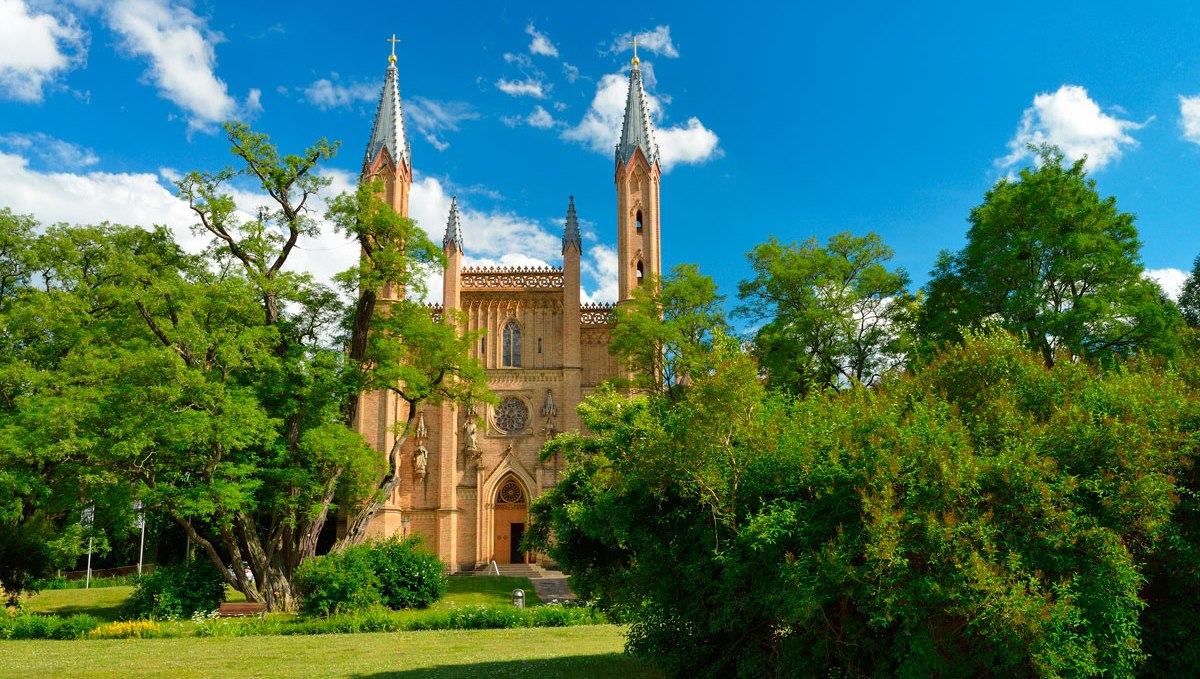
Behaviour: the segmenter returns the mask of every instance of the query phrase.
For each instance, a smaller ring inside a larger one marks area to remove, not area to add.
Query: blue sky
[[[231,160],[217,123],[242,117],[291,152],[323,136],[343,143],[327,172],[337,189],[347,189],[360,169],[393,33],[415,170],[412,215],[439,240],[452,193],[463,207],[467,255],[474,264],[556,264],[568,195],[574,195],[585,229],[586,296],[610,301],[615,293],[613,156],[629,61],[627,38],[638,33],[648,90],[657,105],[656,130],[668,166],[662,184],[663,264],[697,262],[732,297],[749,272],[743,254],[770,235],[796,242],[844,231],[880,233],[918,285],[923,284],[939,249],[962,247],[968,213],[992,183],[1029,161],[1020,152],[1025,141],[1054,141],[1071,154],[1086,154],[1100,190],[1138,218],[1144,264],[1171,290],[1200,250],[1200,11],[1191,3],[927,3],[918,8],[891,3],[754,5],[705,3],[500,5],[493,3],[242,3],[169,0],[0,0],[0,203],[50,222],[168,223],[192,246],[187,209],[172,198],[170,179],[192,169],[215,170]],[[323,277],[353,262],[356,250],[331,233],[309,244],[295,263]],[[248,214],[263,200],[245,185],[237,194]]]

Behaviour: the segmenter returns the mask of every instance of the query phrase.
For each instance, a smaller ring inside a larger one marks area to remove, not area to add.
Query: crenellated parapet
[[[546,267],[464,267],[460,275],[463,290],[543,291],[551,291],[562,290],[564,286],[564,274],[562,268]]]

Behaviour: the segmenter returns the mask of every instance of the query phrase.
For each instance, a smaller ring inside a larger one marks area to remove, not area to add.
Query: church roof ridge
[[[641,72],[635,59],[629,75],[629,87],[621,136],[616,148],[616,164],[628,165],[636,150],[641,150],[648,163],[652,166],[658,163],[658,147],[654,139],[653,130],[645,92],[643,88]]]
[[[569,244],[574,244],[578,251],[582,253],[582,243],[574,201],[574,195],[569,196],[569,205],[564,229],[563,242],[563,252],[565,253]]]
[[[450,208],[447,226],[443,241],[443,247],[449,247],[453,244],[459,251],[463,251],[463,241],[460,216],[455,194],[452,198],[452,204]]]
[[[387,68],[370,139],[367,147],[363,166],[370,167],[376,160],[385,148],[396,165],[407,164],[411,166],[410,146],[407,140],[405,126],[398,85],[398,70],[392,57]]]

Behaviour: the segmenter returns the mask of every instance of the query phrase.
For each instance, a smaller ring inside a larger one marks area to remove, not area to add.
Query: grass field
[[[268,677],[584,677],[654,678],[663,676],[646,663],[623,654],[623,629],[612,625],[553,628],[348,634],[127,640],[30,641],[0,641],[0,677],[208,677],[213,676]],[[133,587],[121,586],[81,590],[48,590],[29,598],[25,604],[34,612],[67,615],[85,612],[105,620],[116,620]],[[431,612],[455,606],[508,604],[512,589],[524,588],[529,605],[540,603],[527,579],[496,577],[454,577],[449,580],[446,597],[431,607]],[[192,621],[177,621],[163,626],[192,627]],[[231,592],[230,599],[242,600],[240,593]],[[411,611],[411,616],[429,615],[423,611]]]
[[[624,641],[621,627],[609,625],[558,628],[276,637],[199,638],[101,641],[9,641],[0,646],[0,676],[43,677],[199,677],[222,676],[255,677],[470,677],[618,677],[634,679],[662,677],[651,666],[621,653]]]
[[[129,585],[99,588],[82,589],[46,590],[25,600],[26,605],[32,612],[68,616],[80,613],[87,613],[106,621],[116,621],[121,613],[121,608],[133,590]],[[442,610],[456,606],[509,604],[512,590],[519,588],[525,590],[527,606],[541,603],[527,578],[462,576],[449,578],[446,597],[430,606],[430,611]],[[227,601],[244,601],[245,596],[232,588],[227,588]],[[413,611],[413,615],[420,615],[419,611]]]

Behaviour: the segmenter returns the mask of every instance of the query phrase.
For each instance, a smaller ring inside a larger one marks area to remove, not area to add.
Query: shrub
[[[80,614],[66,618],[50,615],[37,615],[26,613],[21,613],[14,616],[0,614],[0,639],[48,639],[65,640],[81,638],[100,625],[100,621],[91,615]]]
[[[380,581],[373,569],[373,560],[365,546],[355,546],[341,553],[333,553],[308,559],[296,570],[293,580],[293,584],[300,598],[301,610],[308,614],[323,615],[361,611],[381,602]]]
[[[129,604],[133,617],[145,617],[159,619],[172,619],[188,617],[197,611],[209,611],[217,608],[225,598],[226,592],[224,580],[209,560],[196,559],[177,565],[156,569],[154,573],[142,578],[130,598]]]
[[[380,593],[382,604],[392,609],[415,608],[425,608],[445,595],[446,577],[443,564],[435,555],[422,547],[420,537],[415,536],[404,540],[395,537],[368,544],[367,550],[380,585]]]

